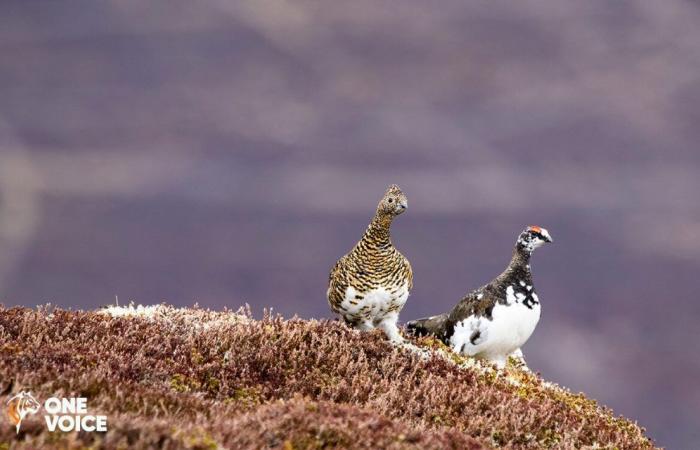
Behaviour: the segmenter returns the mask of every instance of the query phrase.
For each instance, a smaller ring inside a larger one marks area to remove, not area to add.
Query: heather
[[[0,425],[0,448],[180,448],[203,449],[226,448],[474,448],[654,448],[640,427],[579,394],[573,394],[514,367],[500,373],[450,353],[438,342],[425,338],[414,342],[424,353],[393,347],[380,332],[360,333],[334,321],[302,320],[268,316],[255,321],[248,311],[215,312],[196,308],[182,309],[161,306],[89,312],[22,308],[0,309],[0,392],[5,396],[28,388],[38,399],[53,396],[86,396],[92,412],[108,415],[108,433],[48,433],[38,415],[26,418],[18,435],[4,418]]]

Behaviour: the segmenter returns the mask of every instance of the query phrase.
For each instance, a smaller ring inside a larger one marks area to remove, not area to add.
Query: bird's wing
[[[478,354],[489,339],[489,330],[492,323],[492,315],[494,307],[498,301],[497,297],[488,285],[470,293],[461,300],[451,312],[445,324],[445,336],[443,340],[456,351],[463,354],[472,356]]]
[[[338,278],[342,265],[342,260],[343,262],[344,256],[337,261],[336,262],[329,273],[329,286],[332,284],[334,280]]]
[[[412,268],[409,261],[405,258],[404,258],[407,270],[408,286],[408,291],[412,290],[413,284],[413,273]]]
[[[453,309],[450,313],[446,323],[447,334],[451,334],[455,324],[471,316],[478,317],[484,317],[490,319],[497,299],[488,285],[471,292],[464,297]]]
[[[327,295],[328,300],[332,307],[338,308],[342,302],[348,286],[348,282],[346,274],[346,255],[339,259],[332,268],[329,274],[329,281]]]

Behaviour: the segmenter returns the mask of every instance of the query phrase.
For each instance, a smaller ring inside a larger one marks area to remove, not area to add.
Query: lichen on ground
[[[90,411],[108,416],[108,433],[48,433],[38,415],[26,418],[18,435],[6,420],[0,418],[0,448],[143,448],[147,447],[204,449],[225,448],[474,448],[654,448],[643,429],[583,396],[543,381],[539,376],[513,367],[499,372],[486,365],[455,354],[437,340],[423,337],[412,342],[423,351],[416,352],[390,345],[380,332],[360,333],[334,321],[301,320],[267,316],[255,321],[248,311],[211,311],[198,308],[177,309],[163,305],[145,308],[131,307],[93,312],[0,307],[0,392],[4,395],[30,389],[39,400],[52,396],[88,396]]]

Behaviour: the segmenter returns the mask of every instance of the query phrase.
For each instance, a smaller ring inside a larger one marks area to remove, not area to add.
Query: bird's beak
[[[551,236],[547,231],[543,229],[541,234],[542,234],[545,239],[545,242],[550,243],[554,242]]]
[[[399,215],[403,214],[406,210],[407,207],[405,203],[396,203],[394,207],[393,214],[395,215]]]

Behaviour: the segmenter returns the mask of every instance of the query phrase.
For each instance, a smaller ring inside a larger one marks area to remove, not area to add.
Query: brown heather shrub
[[[458,366],[464,360],[456,355],[423,357],[388,344],[379,332],[359,333],[337,322],[266,317],[258,322],[247,313],[221,312],[160,306],[140,313],[114,317],[105,313],[23,308],[0,308],[0,392],[5,396],[29,389],[40,401],[50,396],[86,396],[90,413],[108,415],[108,433],[48,433],[39,414],[26,418],[18,436],[4,414],[0,422],[0,448],[164,448],[168,449],[263,448],[299,449],[304,448],[439,448],[472,449],[497,447],[516,448],[654,448],[643,429],[583,396],[545,383],[539,377],[514,369],[499,374],[487,368]],[[423,347],[443,347],[431,339],[416,342]]]

